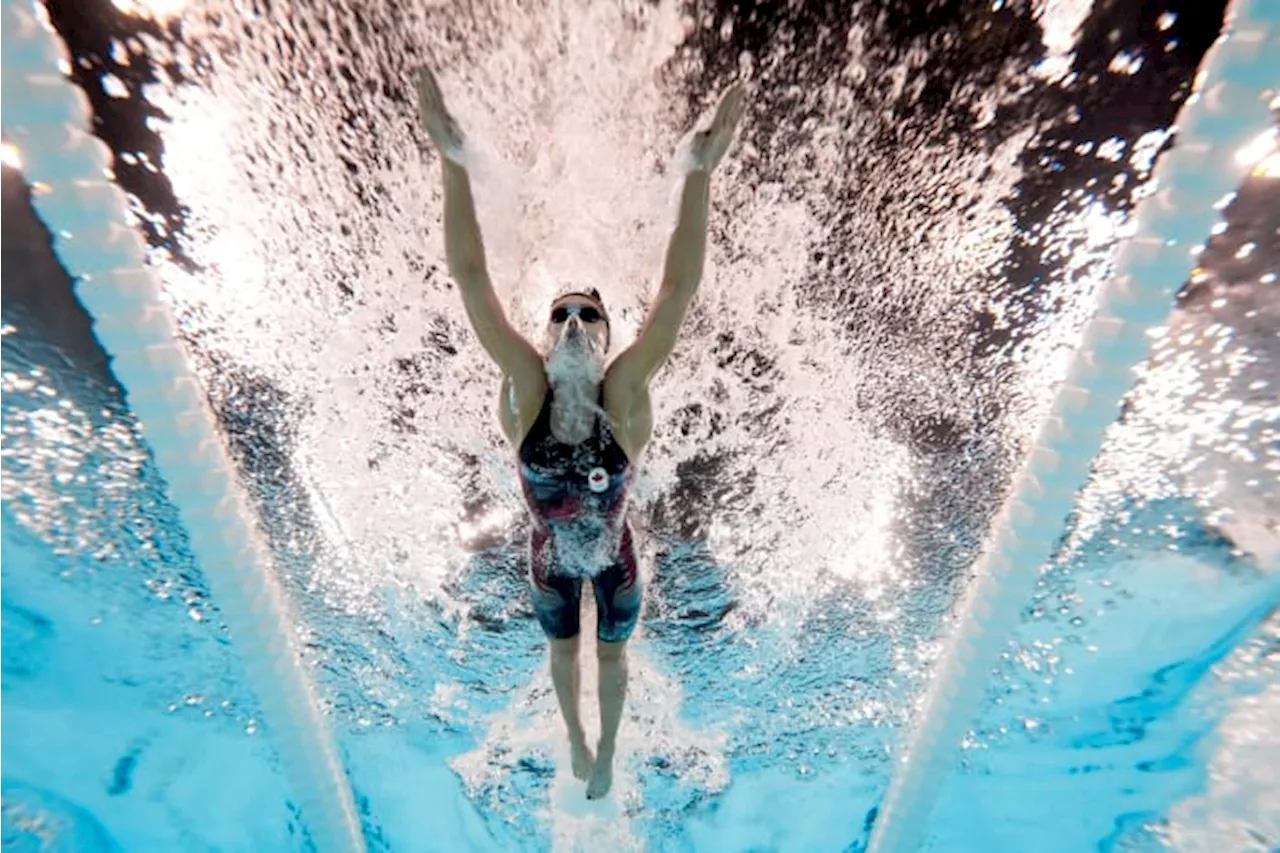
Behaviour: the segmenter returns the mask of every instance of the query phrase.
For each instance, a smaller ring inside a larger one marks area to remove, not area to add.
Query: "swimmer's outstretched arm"
[[[646,389],[649,381],[673,351],[681,324],[700,284],[704,265],[709,202],[710,175],[725,156],[745,107],[743,91],[736,83],[723,92],[711,124],[705,129],[695,132],[690,140],[688,169],[683,186],[677,222],[666,252],[661,285],[637,341],[619,356],[609,371],[618,382],[637,390]]]
[[[540,399],[545,390],[545,374],[541,357],[533,346],[510,325],[494,289],[488,273],[483,242],[476,214],[469,176],[464,164],[465,139],[457,123],[448,111],[438,84],[431,71],[424,69],[417,74],[416,84],[420,122],[440,153],[443,173],[445,246],[449,270],[460,290],[467,315],[481,345],[511,381],[518,398],[530,395]]]

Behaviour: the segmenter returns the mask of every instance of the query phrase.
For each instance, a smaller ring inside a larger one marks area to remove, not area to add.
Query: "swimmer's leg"
[[[598,696],[601,716],[601,734],[587,793],[588,799],[600,799],[611,789],[613,760],[627,691],[628,671],[626,651],[627,642],[638,620],[642,601],[642,591],[631,532],[628,527],[624,532],[619,561],[595,580],[594,586],[599,616],[597,647],[599,670]]]
[[[580,623],[581,580],[556,576],[551,570],[553,558],[551,545],[546,537],[535,532],[531,545],[530,582],[535,613],[549,641],[551,676],[559,707],[567,729],[571,754],[572,772],[577,779],[587,780],[594,763],[594,757],[587,745],[580,713],[580,674],[578,658]]]
[[[572,774],[579,780],[587,780],[592,770],[595,759],[587,745],[580,714],[580,672],[578,656],[579,636],[566,639],[550,639],[551,652],[550,663],[552,679],[560,709],[567,728],[571,755]]]
[[[599,679],[598,694],[601,718],[601,734],[587,791],[588,799],[599,799],[607,794],[612,785],[612,769],[618,731],[625,702],[628,674],[626,654],[627,640],[615,642],[598,641],[597,650],[599,669]]]

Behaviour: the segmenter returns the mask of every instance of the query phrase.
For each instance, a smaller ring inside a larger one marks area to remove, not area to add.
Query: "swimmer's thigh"
[[[530,589],[535,614],[546,636],[551,639],[565,640],[578,636],[580,628],[581,579],[560,576],[556,571],[553,549],[538,536],[532,541],[530,569]]]
[[[642,604],[642,588],[634,545],[629,527],[624,533],[618,560],[594,580],[593,584],[598,616],[597,636],[600,641],[614,643],[626,640],[630,637],[638,621]]]

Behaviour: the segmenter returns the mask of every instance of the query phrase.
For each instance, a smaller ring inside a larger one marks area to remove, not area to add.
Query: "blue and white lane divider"
[[[1149,355],[1148,331],[1167,319],[1175,296],[1195,265],[1192,250],[1203,243],[1220,216],[1215,204],[1240,186],[1248,172],[1235,153],[1272,126],[1264,92],[1280,89],[1280,0],[1236,0],[1227,11],[1224,33],[1204,58],[1194,92],[1177,115],[1174,148],[1159,158],[1152,177],[1156,191],[1141,202],[1134,215],[1136,233],[1119,249],[1115,273],[1098,294],[1095,316],[1087,325],[1068,374],[1005,503],[993,523],[986,546],[974,568],[976,580],[961,602],[956,629],[935,669],[917,723],[893,775],[870,837],[868,853],[912,853],[920,847],[930,813],[943,783],[956,765],[960,743],[975,721],[991,671],[1012,636],[1042,568],[1050,558],[1108,427],[1116,421],[1123,398],[1133,384],[1133,372]]]
[[[188,533],[191,548],[241,658],[310,839],[319,853],[363,853],[365,844],[346,774],[313,686],[302,665],[287,596],[275,574],[272,559],[202,387],[176,335],[175,320],[146,261],[142,240],[128,224],[126,197],[110,178],[111,153],[88,132],[91,114],[85,95],[59,70],[69,62],[65,47],[45,20],[42,6],[30,0],[3,0],[2,91],[4,136],[19,153],[38,211],[55,236],[56,254],[77,283],[77,296],[93,318],[96,337],[112,358],[112,369],[124,390]]]

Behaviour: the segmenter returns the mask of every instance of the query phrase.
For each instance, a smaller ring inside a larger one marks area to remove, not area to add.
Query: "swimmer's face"
[[[574,348],[584,347],[602,358],[608,349],[610,333],[608,320],[599,303],[584,295],[573,294],[562,298],[553,303],[549,312],[547,325],[548,339],[554,348],[565,346]]]

